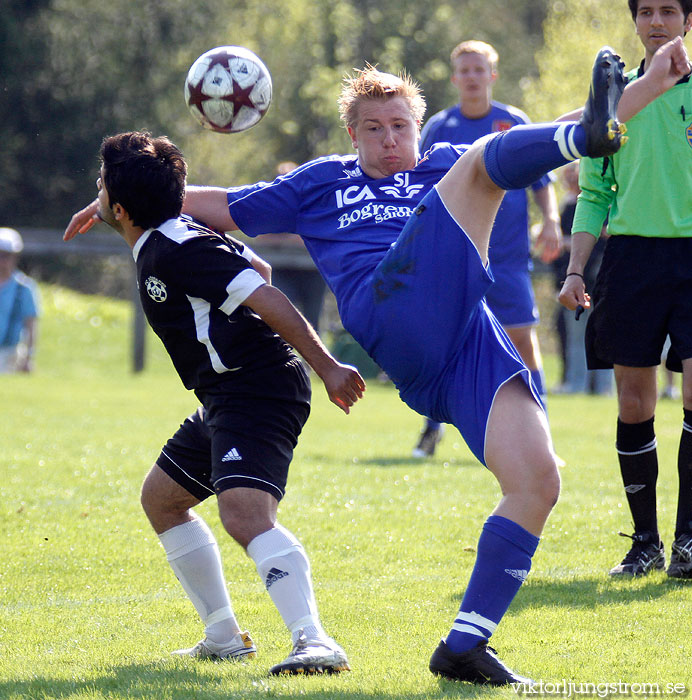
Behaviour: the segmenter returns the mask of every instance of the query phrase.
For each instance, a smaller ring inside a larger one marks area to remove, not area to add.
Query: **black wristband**
[[[583,274],[576,272],[570,272],[565,275],[565,280],[570,276],[576,276],[580,277],[584,282],[584,278]]]

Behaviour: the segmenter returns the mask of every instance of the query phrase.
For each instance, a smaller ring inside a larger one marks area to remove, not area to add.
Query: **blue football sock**
[[[582,157],[586,154],[586,134],[583,127],[577,122],[562,122],[558,123],[520,125],[498,133],[486,143],[484,157],[486,169],[491,179],[502,189],[521,189],[527,187],[551,170]]]
[[[426,429],[430,429],[436,431],[440,429],[442,424],[429,418],[426,418]]]
[[[486,521],[479,540],[476,562],[458,614],[446,641],[447,645],[452,652],[459,653],[475,647],[480,641],[491,636],[527,576],[531,566],[531,560],[540,539],[512,521],[501,516],[491,515]]]

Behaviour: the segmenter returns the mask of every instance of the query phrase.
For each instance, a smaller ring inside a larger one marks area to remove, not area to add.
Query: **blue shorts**
[[[538,308],[536,303],[529,269],[525,266],[520,268],[501,264],[491,264],[490,269],[494,282],[486,294],[486,300],[490,309],[503,326],[505,328],[531,326],[538,324],[539,320]]]
[[[396,241],[373,272],[369,282],[347,303],[342,321],[347,329],[395,383],[403,400],[416,411],[437,421],[455,424],[476,457],[485,465],[484,447],[487,421],[497,390],[512,377],[520,375],[532,391],[537,403],[541,403],[528,371],[498,321],[489,310],[483,298],[493,282],[472,242],[451,216],[434,188],[422,201]]]

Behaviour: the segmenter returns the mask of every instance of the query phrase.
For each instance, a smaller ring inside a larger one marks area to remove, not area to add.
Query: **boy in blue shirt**
[[[0,373],[23,372],[32,372],[39,310],[38,293],[35,282],[26,275],[16,269],[18,257],[24,246],[20,234],[12,228],[0,228]]]

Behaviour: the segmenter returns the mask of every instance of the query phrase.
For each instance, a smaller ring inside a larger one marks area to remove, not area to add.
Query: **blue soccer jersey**
[[[413,169],[375,180],[362,172],[356,156],[333,156],[314,160],[273,182],[228,189],[229,212],[237,226],[250,236],[281,231],[298,232],[335,295],[344,326],[394,381],[403,399],[420,413],[457,426],[478,459],[484,462],[485,428],[494,397],[501,384],[520,374],[530,387],[528,372],[482,298],[493,281],[474,245],[447,212],[434,187],[465,150],[446,143],[432,147]]]
[[[490,112],[481,118],[474,119],[463,116],[458,104],[435,114],[426,123],[421,134],[421,152],[425,153],[434,143],[447,142],[454,144],[470,144],[488,134],[509,129],[517,125],[531,123],[528,118],[521,110],[492,100]],[[526,189],[507,191],[497,215],[490,240],[489,257],[491,268],[500,265],[530,270],[530,253],[528,203]],[[552,181],[547,174],[531,186],[534,190],[543,188]]]
[[[458,149],[447,144],[436,147],[412,170],[400,172],[385,178],[375,179],[362,172],[356,155],[322,157],[309,162],[270,183],[262,182],[249,186],[228,189],[229,211],[236,224],[246,235],[253,236],[265,233],[294,232],[300,235],[322,275],[335,295],[342,317],[350,298],[387,252],[420,201],[451,167],[465,149]]]

